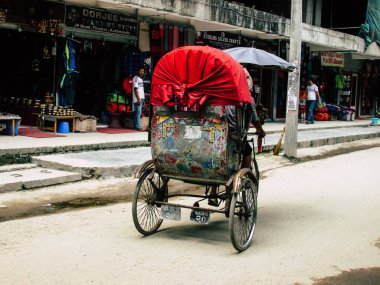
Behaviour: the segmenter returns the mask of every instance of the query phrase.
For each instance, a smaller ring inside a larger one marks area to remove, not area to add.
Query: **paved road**
[[[1,284],[154,284],[232,284],[380,284],[380,213],[379,209],[380,195],[376,170],[380,159],[380,147],[329,158],[272,170],[262,182],[259,197],[259,218],[253,245],[245,252],[237,255],[229,240],[227,219],[218,214],[212,215],[210,225],[194,224],[184,217],[181,222],[165,221],[159,233],[143,239],[133,227],[130,202],[109,206],[16,220],[0,223],[0,268]],[[326,280],[334,280],[335,283],[322,283]]]

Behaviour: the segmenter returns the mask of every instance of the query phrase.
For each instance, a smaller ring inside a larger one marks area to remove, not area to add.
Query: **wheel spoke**
[[[159,196],[158,191],[167,191],[165,188],[165,181],[158,173],[154,173],[151,181],[149,178],[152,169],[147,169],[141,176],[137,185],[133,200],[132,209],[133,219],[135,226],[138,231],[144,235],[148,235],[153,233],[157,231],[163,220],[160,217],[160,210],[155,203],[155,202]]]
[[[251,242],[253,234],[255,228],[256,216],[256,198],[255,194],[257,189],[255,185],[252,180],[246,177],[243,177],[240,186],[237,193],[233,197],[231,205],[230,220],[230,232],[231,240],[235,248],[239,251],[245,250]]]

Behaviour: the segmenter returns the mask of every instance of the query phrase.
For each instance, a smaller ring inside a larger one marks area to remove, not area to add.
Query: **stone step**
[[[0,173],[0,193],[12,191],[17,191],[30,189],[71,182],[78,181],[82,179],[81,174],[77,173],[44,168],[38,167],[34,167],[29,169],[22,169],[4,172]]]
[[[39,165],[41,167],[73,172],[80,173],[83,179],[131,176],[137,167],[146,161],[152,159],[150,147],[140,147],[136,148],[131,148],[103,151],[105,150],[70,153],[39,156],[32,157],[32,162]],[[306,148],[337,144],[380,137],[380,126],[371,128],[357,127],[313,130],[303,131],[298,134],[298,148]],[[280,137],[280,133],[268,134],[263,142],[263,150],[270,153],[275,147]],[[255,141],[255,146],[257,146],[257,136],[249,136],[249,138],[253,137]]]
[[[39,165],[40,167],[51,168],[66,171],[70,171],[80,173],[84,179],[118,177],[122,177],[131,176],[139,165],[152,158],[150,147],[140,147],[136,148],[131,148],[112,150],[103,150],[61,154],[38,156],[32,156],[32,162]]]
[[[23,164],[18,164],[4,165],[0,166],[0,173],[8,172],[11,171],[15,171],[27,169],[30,169],[38,167],[38,165],[36,164],[30,163],[27,163]]]

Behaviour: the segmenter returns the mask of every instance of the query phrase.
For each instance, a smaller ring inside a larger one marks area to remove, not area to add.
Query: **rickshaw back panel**
[[[181,112],[171,111],[169,107],[155,106],[154,115],[152,119],[151,138],[151,142],[152,156],[158,171],[164,175],[185,181],[200,182],[224,183],[228,180],[232,173],[238,170],[238,157],[235,151],[235,145],[232,140],[228,141],[228,126],[225,120],[220,117],[223,112],[223,107],[219,106],[208,106],[201,112]]]

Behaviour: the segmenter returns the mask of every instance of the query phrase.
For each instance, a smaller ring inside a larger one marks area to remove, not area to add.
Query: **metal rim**
[[[250,179],[246,177],[243,177],[238,191],[235,193],[233,195],[230,207],[229,218],[230,235],[231,241],[235,249],[239,251],[243,251],[249,247],[252,241],[253,236],[256,224],[257,210],[257,188],[254,182]]]
[[[132,208],[132,214],[135,227],[142,235],[149,235],[155,233],[158,229],[163,221],[160,216],[160,210],[156,202],[157,200],[164,201],[167,196],[167,183],[162,176],[155,172],[153,174],[151,178],[150,175],[154,169],[145,169],[137,184],[133,199]]]

